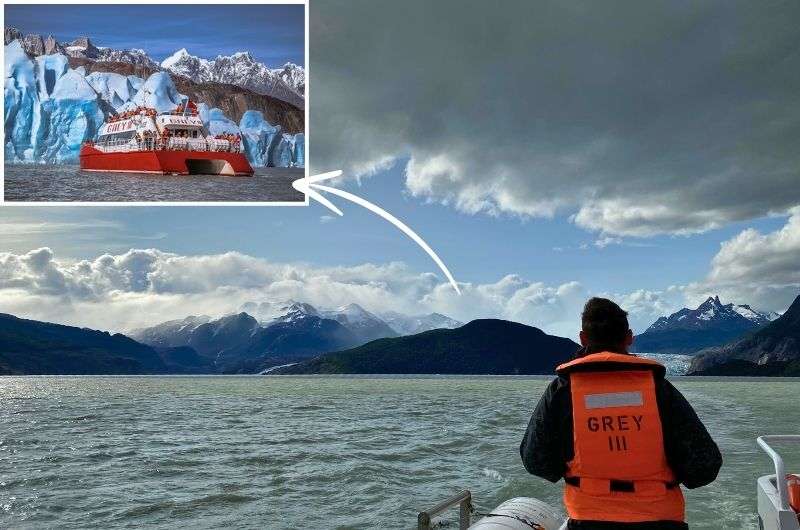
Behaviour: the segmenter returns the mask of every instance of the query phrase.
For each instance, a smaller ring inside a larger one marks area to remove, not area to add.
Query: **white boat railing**
[[[162,138],[154,138],[100,141],[92,144],[97,148],[107,153],[164,150],[180,150],[243,153],[241,146],[224,139],[208,138],[189,138],[171,137],[166,139]]]
[[[777,490],[781,505],[779,509],[786,510],[790,510],[789,497],[786,476],[785,465],[783,459],[769,444],[769,442],[775,443],[788,442],[800,443],[800,435],[765,435],[757,438],[758,445],[770,456],[773,461],[775,469],[775,481]]]

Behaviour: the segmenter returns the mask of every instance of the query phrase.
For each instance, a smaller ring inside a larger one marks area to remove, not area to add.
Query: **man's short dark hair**
[[[582,315],[582,328],[586,336],[588,347],[595,350],[599,348],[614,349],[623,344],[627,336],[629,325],[626,312],[612,301],[604,298],[594,297],[586,302]]]

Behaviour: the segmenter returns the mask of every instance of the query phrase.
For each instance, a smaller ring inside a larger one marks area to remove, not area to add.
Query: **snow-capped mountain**
[[[778,318],[753,333],[718,347],[706,349],[692,359],[690,372],[705,372],[709,375],[800,375],[800,296],[797,296],[788,309]]]
[[[197,316],[192,315],[182,319],[167,321],[149,328],[138,329],[129,333],[130,336],[140,342],[156,347],[175,347],[184,346],[189,344],[193,333],[198,327],[211,321],[210,317],[205,315]]]
[[[292,322],[309,317],[314,317],[334,320],[346,328],[355,336],[359,343],[363,343],[380,338],[396,336],[398,334],[380,318],[355,303],[332,309],[318,309],[309,304],[290,300],[281,302],[249,302],[242,305],[240,309],[255,316],[263,326],[268,326],[278,322]]]
[[[179,50],[159,64],[150,58],[144,50],[136,48],[120,50],[95,45],[89,37],[81,36],[71,42],[59,43],[51,34],[45,38],[38,34],[23,35],[19,29],[12,27],[6,27],[4,33],[4,41],[6,45],[15,40],[20,40],[24,51],[31,57],[61,53],[74,58],[98,62],[118,62],[144,66],[153,71],[164,69],[199,83],[210,81],[235,85],[283,100],[299,108],[304,108],[305,79],[305,69],[293,63],[287,63],[278,68],[270,68],[254,59],[249,52],[239,52],[229,56],[218,56],[212,61],[190,55],[185,48]]]
[[[365,343],[379,338],[394,337],[398,335],[389,325],[380,318],[366,310],[357,304],[352,303],[332,310],[321,311],[321,314],[325,317],[335,320],[351,331],[361,342]]]
[[[238,52],[230,56],[218,56],[212,60],[201,58],[190,54],[186,49],[182,48],[160,63],[161,68],[199,83],[206,82],[216,82],[232,84],[246,88],[260,94],[269,95],[290,103],[300,108],[304,108],[305,73],[302,67],[289,63],[278,69],[271,69],[262,63],[256,61],[249,52]]]
[[[355,346],[362,343],[357,337],[337,321],[319,316],[314,309],[306,304],[290,303],[284,307],[288,312],[267,322],[261,322],[246,312],[232,314],[216,319],[205,317],[194,317],[166,322],[152,327],[133,331],[130,335],[145,344],[155,347],[190,347],[202,356],[212,360],[217,370],[226,373],[255,373],[271,366],[297,361],[323,353]]]
[[[439,313],[432,313],[425,315],[417,315],[411,316],[393,312],[381,313],[381,318],[395,331],[401,335],[411,335],[434,329],[453,329],[463,326],[463,323]]]
[[[749,305],[724,304],[716,297],[710,297],[695,309],[684,308],[666,317],[661,317],[644,332],[636,337],[633,347],[636,352],[693,354],[703,348],[720,345],[763,327],[772,320],[771,316],[753,309]]]
[[[254,316],[262,326],[267,326],[276,322],[289,322],[309,317],[319,317],[320,313],[312,305],[291,300],[275,302],[268,301],[258,302],[247,302],[240,307],[240,311],[246,312]]]
[[[151,59],[143,49],[116,50],[106,47],[99,47],[94,44],[89,37],[82,36],[68,43],[59,43],[51,34],[44,38],[38,34],[31,34],[23,35],[17,28],[9,27],[4,30],[4,40],[6,45],[14,40],[19,39],[26,53],[34,58],[43,55],[51,55],[61,53],[71,57],[107,62],[121,62],[145,66],[154,70],[160,70],[159,64]]]
[[[104,47],[99,47],[100,52],[96,60],[106,62],[121,62],[145,66],[154,70],[159,70],[159,64],[151,59],[143,49],[116,50]]]
[[[289,86],[301,95],[305,95],[305,91],[306,77],[304,68],[293,63],[288,62],[280,68],[272,69],[272,72],[277,75]]]

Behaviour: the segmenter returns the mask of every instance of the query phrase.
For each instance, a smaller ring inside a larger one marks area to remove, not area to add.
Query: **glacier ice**
[[[48,134],[38,142],[36,155],[42,160],[60,162],[74,159],[84,141],[95,136],[104,120],[104,116],[100,108],[97,94],[83,76],[72,70],[68,70],[56,83],[52,96],[42,102],[42,114],[48,125]]]
[[[66,73],[69,68],[68,59],[62,55],[42,55],[36,58],[35,67],[39,94],[48,96],[53,93],[57,80]]]
[[[40,128],[40,106],[33,62],[26,55],[19,40],[14,40],[5,46],[5,72],[6,76],[4,90],[5,157],[8,161],[33,159],[34,135]]]
[[[113,107],[115,111],[120,112],[125,104],[133,98],[140,88],[144,81],[138,77],[132,76],[126,76],[116,73],[98,72],[94,72],[86,76],[86,80],[103,100]]]
[[[261,111],[248,110],[243,115],[240,121],[240,126],[243,144],[249,160],[254,164],[261,166],[265,166],[269,165],[269,157],[275,146],[280,133],[280,127],[270,125],[264,118]]]
[[[6,162],[77,162],[81,143],[95,136],[107,115],[141,105],[153,107],[162,112],[173,110],[187,98],[179,93],[167,72],[155,72],[147,80],[131,75],[102,72],[85,73],[85,67],[70,69],[67,56],[59,53],[29,59],[19,40],[12,40],[5,48],[4,122],[5,126],[4,150]],[[305,166],[304,134],[290,135],[282,132],[280,127],[269,124],[260,111],[246,111],[238,124],[225,115],[222,110],[200,103],[198,107],[201,118],[211,134],[231,133],[242,134],[246,155],[254,166]]]
[[[273,126],[266,121],[261,111],[248,110],[243,114],[239,125],[243,139],[243,144],[249,160],[255,165],[264,166],[287,167],[304,167],[304,134],[282,134],[280,126]]]
[[[156,72],[151,75],[141,86],[132,100],[134,106],[144,106],[156,109],[159,112],[167,112],[175,110],[179,104],[183,102],[186,98],[179,94],[168,73],[164,72]]]
[[[74,160],[83,141],[94,136],[104,119],[96,93],[82,75],[68,68],[67,58],[59,54],[40,57],[33,61],[25,54],[19,41],[15,40],[5,47],[6,75],[4,99],[6,135],[5,140],[5,156],[7,161],[33,162],[60,162]]]
[[[208,130],[211,135],[228,134],[240,134],[239,126],[232,120],[226,117],[223,111],[218,108],[213,108],[208,111]]]

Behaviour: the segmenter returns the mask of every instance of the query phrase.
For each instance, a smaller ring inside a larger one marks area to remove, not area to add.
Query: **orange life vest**
[[[683,495],[668,464],[664,448],[661,420],[656,400],[654,370],[662,366],[658,362],[631,355],[604,352],[588,355],[559,366],[557,372],[570,378],[574,434],[574,457],[567,465],[565,480],[564,503],[571,519],[616,522],[685,521],[685,505]]]

